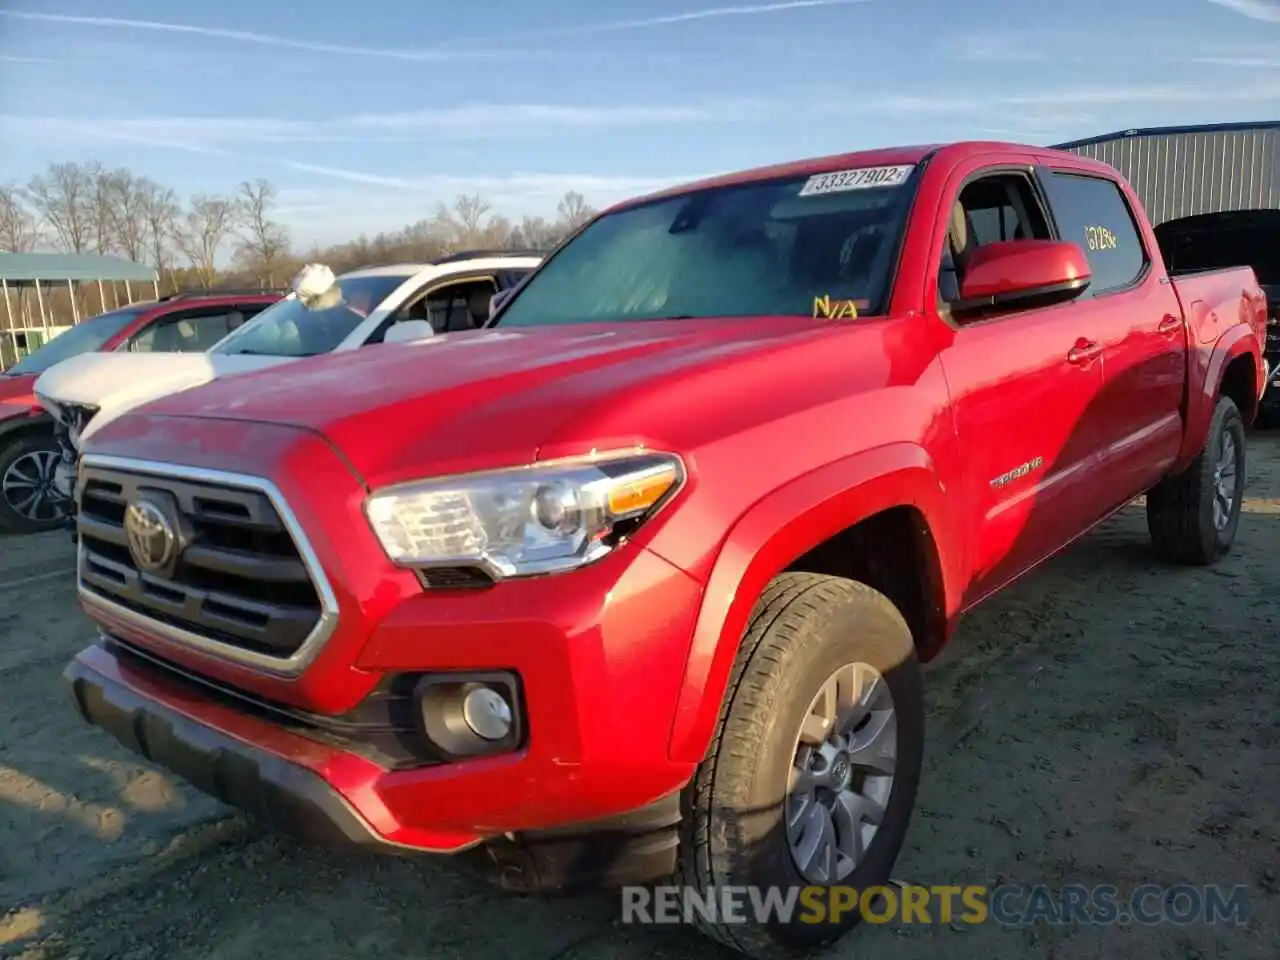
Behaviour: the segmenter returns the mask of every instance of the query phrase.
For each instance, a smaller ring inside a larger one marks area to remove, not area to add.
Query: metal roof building
[[[1241,210],[1280,209],[1280,121],[1127,130],[1054,146],[1107,163],[1121,172],[1137,192],[1154,224],[1199,214]]]

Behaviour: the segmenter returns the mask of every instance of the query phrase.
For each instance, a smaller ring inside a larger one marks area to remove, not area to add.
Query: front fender
[[[11,402],[7,404],[0,403],[0,444],[4,443],[12,436],[32,430],[47,427],[52,428],[53,420],[43,408],[37,405],[17,404]],[[9,410],[5,409],[6,405],[15,409]]]
[[[909,506],[919,510],[934,537],[947,612],[957,609],[962,586],[958,565],[960,532],[946,520],[945,494],[928,453],[916,444],[905,442],[886,445],[836,461],[800,477],[756,502],[733,526],[717,556],[708,579],[687,660],[672,727],[668,756],[675,762],[700,762],[704,757],[716,725],[739,646],[755,602],[772,578],[806,552],[865,518],[894,507]]]
[[[1264,374],[1256,337],[1251,326],[1241,323],[1232,326],[1210,347],[1192,346],[1189,360],[1186,426],[1177,462],[1172,467],[1172,472],[1178,472],[1191,464],[1204,448],[1219,392],[1227,366],[1236,359],[1250,353],[1255,353],[1255,397],[1261,396],[1264,385],[1263,381]],[[1248,418],[1250,411],[1241,411],[1242,415]]]

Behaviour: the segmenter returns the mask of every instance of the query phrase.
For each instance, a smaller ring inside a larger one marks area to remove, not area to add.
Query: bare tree
[[[114,240],[110,246],[102,249],[118,248],[130,261],[141,262],[147,253],[148,241],[148,191],[152,185],[143,178],[135,177],[129,170],[121,168],[103,175],[107,215]]]
[[[271,215],[277,200],[276,188],[264,178],[253,182],[241,182],[237,200],[240,208],[241,238],[236,249],[236,257],[244,266],[257,272],[260,279],[270,285],[274,283],[274,275],[289,252],[290,238],[288,231],[284,226],[273,220]]]
[[[210,287],[217,275],[216,262],[223,246],[237,226],[238,209],[236,202],[228,198],[208,195],[197,195],[191,199],[188,211],[182,219],[175,234],[175,241],[178,247],[185,255],[203,287]]]
[[[469,238],[479,234],[483,231],[491,214],[491,207],[479,194],[465,195],[457,196],[453,209],[453,214],[462,234]]]
[[[143,177],[137,184],[138,193],[145,226],[146,246],[151,263],[160,274],[171,269],[173,248],[181,210],[176,194],[171,190]]]
[[[117,194],[114,174],[107,171],[95,160],[82,166],[89,185],[88,213],[92,238],[92,249],[99,254],[109,254],[118,250],[118,239],[115,229],[115,215],[114,206]]]
[[[93,238],[94,188],[93,165],[84,166],[73,162],[51,164],[44,175],[33,177],[27,186],[27,196],[37,215],[52,228],[57,245],[66,252],[81,253],[88,248]]]
[[[596,215],[596,211],[588,205],[583,195],[575,191],[568,191],[557,205],[557,213],[565,233],[571,232],[584,224]]]
[[[513,230],[508,242],[511,247],[543,250],[552,248],[557,244],[566,232],[561,226],[551,223],[541,216],[525,216],[518,227]]]
[[[500,231],[493,228],[502,226],[494,221],[498,219],[492,216],[490,205],[479,194],[457,196],[451,209],[442,204],[438,206],[434,219],[434,225],[449,250],[483,247],[492,244],[494,234]]]
[[[0,251],[13,252],[30,252],[39,242],[39,229],[35,218],[25,205],[21,190],[13,183],[0,184]]]

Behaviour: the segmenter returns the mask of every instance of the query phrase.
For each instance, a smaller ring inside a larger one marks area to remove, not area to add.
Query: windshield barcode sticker
[[[821,174],[809,178],[798,194],[801,197],[879,187],[896,187],[904,183],[914,168],[913,165],[890,166],[852,169]]]

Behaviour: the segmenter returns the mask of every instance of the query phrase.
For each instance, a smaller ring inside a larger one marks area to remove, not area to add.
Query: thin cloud
[[[595,174],[516,172],[499,175],[472,175],[432,174],[415,177],[389,177],[355,170],[290,161],[287,165],[292,169],[316,174],[356,184],[442,196],[452,196],[462,193],[482,193],[486,198],[519,197],[529,200],[558,199],[568,190],[577,190],[585,195],[626,197],[700,179],[702,175],[674,176],[615,176]],[[356,195],[392,207],[398,202],[385,194],[361,192]],[[309,206],[321,207],[314,202],[315,195],[303,194],[313,201]]]
[[[739,122],[762,117],[766,104],[745,100],[702,104],[593,106],[565,104],[475,104],[415,111],[309,120],[260,117],[161,117],[117,119],[0,116],[0,126],[26,131],[28,137],[40,132],[53,137],[84,139],[103,137],[169,146],[193,151],[222,145],[288,143],[363,142],[408,142],[440,137],[467,138],[506,136],[547,136],[558,131]]]
[[[500,43],[506,40],[521,41],[544,38],[584,36],[673,25],[702,20],[762,15],[816,8],[864,4],[871,0],[782,0],[780,2],[708,8],[647,18],[604,22],[574,27],[529,31],[507,38],[483,37],[458,38],[426,48],[414,50],[348,45],[217,27],[172,22],[111,17],[39,13],[27,11],[0,10],[0,16],[21,20],[91,27],[182,34],[307,52],[425,62],[464,59],[491,59],[531,53],[526,51],[457,48],[458,43]]]
[[[1280,4],[1270,0],[1207,0],[1212,4],[1232,11],[1254,20],[1275,23],[1280,23]]]
[[[764,15],[813,8],[844,6],[867,3],[871,0],[786,0],[782,2],[709,8],[646,18],[603,22],[572,27],[520,32],[519,36],[505,38],[522,40],[585,36],[657,27],[711,19]],[[474,37],[465,39],[470,42],[493,42],[495,38]]]
[[[569,190],[581,191],[591,203],[609,202],[700,179],[705,175],[657,177],[526,173],[486,176],[432,174],[415,177],[393,176],[284,158],[236,152],[187,141],[79,126],[73,121],[35,119],[0,115],[0,132],[6,139],[24,130],[30,136],[33,127],[48,134],[51,124],[58,124],[58,130],[150,147],[231,159],[240,164],[249,163],[269,165],[362,187],[379,188],[377,192],[362,191],[361,209],[380,203],[389,205],[397,216],[403,213],[403,199],[388,198],[384,190],[421,194],[430,202],[451,198],[461,193],[482,193],[492,202],[502,205],[507,213],[544,212]],[[334,221],[333,202],[317,203],[319,197],[329,197],[329,192],[290,190],[307,201],[295,206],[295,215],[310,210],[325,211],[325,221]]]
[[[1197,64],[1252,69],[1273,69],[1280,68],[1280,58],[1274,57],[1225,56],[1200,56],[1188,58],[1188,62]]]
[[[413,129],[440,132],[492,132],[517,127],[550,128],[604,128],[743,120],[758,117],[767,105],[759,101],[741,100],[681,105],[638,105],[592,106],[550,104],[480,104],[413,111],[358,115],[343,122],[362,129],[398,130]]]
[[[120,18],[39,13],[26,11],[0,10],[0,16],[20,20],[104,28],[191,35],[250,44],[318,53],[424,62],[436,62],[461,59],[488,59],[510,56],[514,51],[482,50],[463,50],[436,48],[413,50],[346,45],[215,27],[157,21]]]
[[[1280,99],[1280,82],[1223,87],[1164,85],[1124,87],[1071,88],[1016,95],[1002,95],[983,92],[958,96],[894,95],[878,97],[871,91],[864,91],[858,103],[829,104],[815,109],[830,115],[862,114],[921,115],[968,113],[986,113],[998,108],[1016,108],[1020,110],[1167,105],[1181,106],[1228,101],[1268,102]]]

